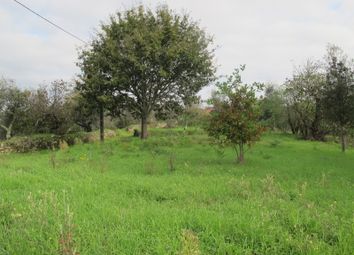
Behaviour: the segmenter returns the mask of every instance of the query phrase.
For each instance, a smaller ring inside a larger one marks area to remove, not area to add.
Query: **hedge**
[[[1,143],[0,152],[4,153],[11,152],[22,152],[20,153],[35,151],[50,149],[58,149],[64,144],[71,146],[78,143],[87,143],[97,141],[99,137],[97,132],[88,133],[84,132],[79,132],[77,133],[71,133],[63,135],[41,134],[29,136],[14,137],[8,140]],[[105,137],[113,137],[117,134],[113,131],[105,130]]]

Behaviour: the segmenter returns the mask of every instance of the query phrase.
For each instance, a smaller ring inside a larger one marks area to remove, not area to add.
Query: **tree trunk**
[[[287,115],[288,123],[291,129],[292,134],[294,134],[294,136],[297,132],[294,124],[292,120],[291,119],[290,111],[287,107]]]
[[[147,118],[146,114],[145,116],[143,115],[141,119],[141,131],[140,138],[142,139],[146,139],[148,135],[147,130]]]
[[[100,105],[99,113],[99,117],[100,121],[99,119],[100,133],[100,141],[103,142],[104,142],[104,110],[103,105]]]
[[[12,134],[12,130],[13,124],[15,120],[16,119],[12,119],[11,124],[10,122],[9,127],[3,126],[5,125],[0,125],[6,132],[6,140],[9,140],[11,138]]]
[[[184,117],[184,130],[187,130],[188,126],[188,122],[186,114]]]
[[[244,147],[242,142],[239,146],[239,153],[238,158],[237,160],[239,164],[242,164],[244,161]]]
[[[342,127],[341,131],[341,135],[340,133],[341,139],[341,149],[343,153],[345,152],[346,148],[346,137],[344,129]]]
[[[13,121],[12,121],[6,131],[6,140],[9,140],[10,139],[12,135],[12,131]]]
[[[326,133],[321,126],[322,114],[322,112],[320,106],[320,100],[318,99],[316,99],[315,110],[315,117],[310,128],[311,130],[312,138],[317,141],[324,141],[325,139],[325,135]]]

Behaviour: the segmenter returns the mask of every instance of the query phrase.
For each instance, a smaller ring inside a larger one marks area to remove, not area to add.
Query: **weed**
[[[144,170],[145,174],[149,175],[153,175],[156,174],[157,170],[154,158],[149,160],[144,163]]]
[[[69,147],[68,143],[64,140],[60,140],[59,142],[59,146],[60,150],[63,150],[64,151],[68,149]]]
[[[240,179],[232,179],[229,183],[231,189],[234,194],[237,198],[245,199],[249,199],[251,195],[251,183],[248,179],[247,181],[243,175]]]
[[[59,254],[64,255],[77,255],[79,254],[76,249],[73,235],[74,231],[73,217],[73,213],[70,210],[70,209],[68,204],[65,210],[64,217],[60,232],[59,243]]]
[[[322,173],[321,177],[320,182],[319,182],[321,187],[323,187],[323,188],[327,186],[327,178],[325,173]]]
[[[111,143],[107,144],[105,144],[102,150],[102,154],[107,157],[113,156],[114,154],[114,145]]]
[[[175,153],[170,153],[168,161],[169,169],[170,172],[174,172],[176,170],[175,163],[176,158]]]
[[[198,236],[192,231],[190,230],[183,230],[182,233],[182,238],[181,243],[182,241],[182,247],[180,253],[179,251],[179,255],[199,255],[201,254]]]
[[[54,170],[56,169],[58,165],[57,154],[55,150],[52,150],[50,154],[50,163],[52,167]]]
[[[272,175],[268,175],[263,179],[261,181],[262,185],[262,189],[263,193],[265,196],[276,197],[283,195],[279,186],[280,185],[275,182],[275,177]]]
[[[14,209],[12,204],[4,201],[0,201],[0,226],[5,229],[9,227],[13,221],[12,212],[13,214]]]
[[[107,158],[101,157],[100,156],[99,163],[99,168],[101,173],[105,173],[108,169],[107,160]]]

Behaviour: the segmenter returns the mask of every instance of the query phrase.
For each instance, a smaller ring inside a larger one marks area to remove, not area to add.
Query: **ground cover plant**
[[[344,154],[339,151],[337,143],[325,143],[297,140],[290,135],[266,134],[245,156],[248,164],[235,164],[232,150],[226,150],[224,154],[218,154],[209,144],[207,135],[198,129],[183,130],[179,129],[155,129],[150,131],[150,139],[142,141],[121,130],[118,137],[107,140],[104,144],[96,143],[75,145],[54,151],[50,150],[20,154],[0,154],[0,254],[354,254],[354,170],[354,150],[349,150]]]

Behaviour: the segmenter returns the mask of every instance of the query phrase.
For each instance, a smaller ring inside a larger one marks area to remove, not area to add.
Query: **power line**
[[[32,13],[39,17],[48,23],[62,31],[74,38],[86,44],[87,42],[82,39],[74,34],[65,29],[51,21],[41,15],[24,4],[16,0],[12,0],[15,2]]]

